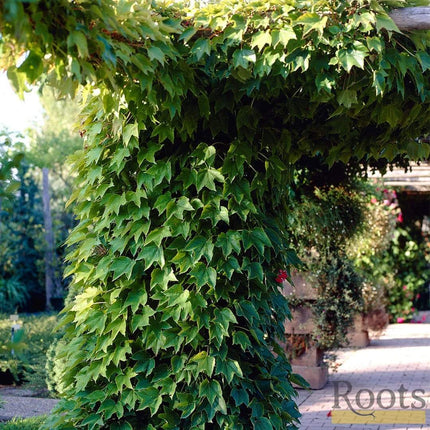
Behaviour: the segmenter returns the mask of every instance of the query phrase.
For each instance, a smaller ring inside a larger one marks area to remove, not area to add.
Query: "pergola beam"
[[[426,7],[411,7],[396,9],[390,12],[390,16],[396,24],[400,30],[405,31],[426,30],[430,30],[430,6]]]

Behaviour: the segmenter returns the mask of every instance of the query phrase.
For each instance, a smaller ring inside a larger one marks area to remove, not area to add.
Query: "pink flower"
[[[405,284],[403,287],[403,290],[407,290],[407,286]]]
[[[389,206],[390,204],[390,200],[386,199],[384,199],[383,203],[385,206]]]
[[[412,312],[415,312],[415,308],[413,306],[411,309]]]
[[[397,198],[397,194],[395,190],[393,190],[392,193],[393,198]]]
[[[371,201],[372,204],[375,204],[379,201],[375,198],[372,198]]]
[[[403,213],[402,215],[401,211],[397,217],[397,221],[400,223],[403,223],[404,219],[403,218]]]
[[[397,323],[404,323],[405,321],[405,319],[401,317],[398,317],[397,319]]]
[[[424,314],[421,319],[422,322],[426,321],[426,317]]]
[[[420,293],[417,293],[416,298],[416,300],[420,299]]]

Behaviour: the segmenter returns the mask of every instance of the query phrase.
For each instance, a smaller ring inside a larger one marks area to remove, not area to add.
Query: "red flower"
[[[398,217],[397,215],[397,220],[399,223],[403,223],[404,219],[403,218],[403,214],[401,213],[399,213]]]
[[[276,277],[275,281],[279,283],[281,283],[285,281],[288,277],[287,271],[285,270],[280,270],[277,277]]]
[[[332,411],[330,411],[327,413],[327,417],[331,417],[332,415]]]

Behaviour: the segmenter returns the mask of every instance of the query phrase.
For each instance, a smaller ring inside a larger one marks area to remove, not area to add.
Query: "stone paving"
[[[299,390],[298,408],[302,414],[300,430],[338,430],[343,429],[358,430],[425,429],[430,430],[430,324],[397,324],[389,326],[379,338],[373,340],[367,348],[340,351],[337,362],[341,363],[336,372],[330,372],[329,382],[323,389],[313,391]],[[363,415],[365,417],[353,413],[352,409]],[[338,401],[336,406],[336,396]]]

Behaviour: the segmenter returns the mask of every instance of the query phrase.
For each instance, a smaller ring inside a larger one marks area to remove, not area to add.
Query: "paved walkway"
[[[368,348],[342,351],[339,355],[338,361],[340,365],[335,373],[330,374],[328,384],[321,390],[310,391],[300,390],[299,406],[302,416],[300,430],[328,430],[353,429],[357,430],[424,429],[430,430],[430,324],[397,324],[388,326],[381,338],[373,340]],[[365,416],[356,415],[352,409]],[[336,406],[336,396],[339,402]]]

